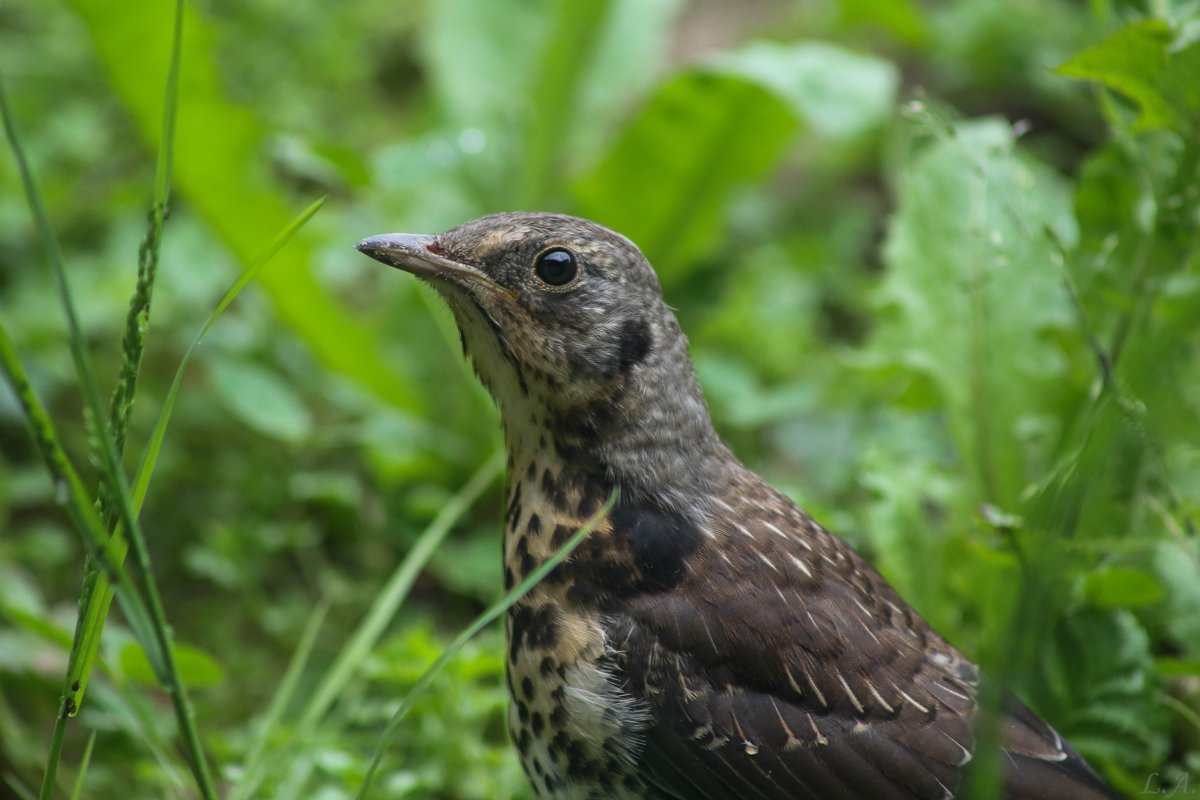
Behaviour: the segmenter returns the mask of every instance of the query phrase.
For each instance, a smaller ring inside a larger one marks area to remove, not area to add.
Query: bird
[[[715,430],[683,333],[651,264],[631,240],[597,223],[557,213],[506,212],[471,220],[439,235],[385,234],[363,239],[358,251],[423,279],[448,303],[476,373],[499,407],[507,453],[503,548],[504,584],[511,588],[544,563],[615,495],[614,505],[571,554],[509,609],[506,621],[509,730],[536,797],[557,800],[938,800],[963,796],[975,748],[981,679],[978,667],[935,632],[859,554],[736,458]],[[1015,696],[1007,696],[998,715],[1002,750],[998,796],[1011,800],[1095,800],[1119,797],[1066,741]]]

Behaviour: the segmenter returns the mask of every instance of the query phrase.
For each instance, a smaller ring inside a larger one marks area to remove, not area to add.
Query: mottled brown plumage
[[[854,551],[735,459],[714,431],[680,330],[649,264],[630,241],[590,221],[547,214],[500,214],[470,222],[437,237],[393,235],[364,240],[359,250],[424,278],[448,301],[462,333],[464,348],[502,410],[509,456],[504,562],[509,586],[535,569],[619,488],[619,504],[572,555],[514,607],[508,617],[510,724],[524,766],[539,797],[680,800],[914,799],[955,797],[975,750],[973,727],[978,679],[976,668],[940,637]],[[1116,797],[1050,727],[1012,697],[1002,719],[1004,794],[1013,800],[1083,800]]]

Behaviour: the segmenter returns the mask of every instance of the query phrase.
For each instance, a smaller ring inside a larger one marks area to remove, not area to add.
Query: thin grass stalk
[[[79,771],[69,800],[80,800],[83,796],[83,790],[97,736],[97,732],[94,728],[90,734],[81,759]]]
[[[144,499],[154,472],[186,370],[204,338],[231,303],[267,263],[287,244],[324,204],[326,198],[322,197],[312,203],[293,219],[273,240],[264,253],[249,265],[229,287],[198,332],[179,363],[146,447],[143,452],[133,482],[133,500],[136,506],[140,506]]]
[[[453,526],[502,472],[505,461],[504,451],[497,451],[442,508],[439,513],[422,534],[393,574],[315,692],[300,719],[299,728],[304,731],[325,713],[368,655],[407,596],[416,578]]]
[[[406,598],[415,580],[446,536],[457,522],[501,473],[505,462],[504,451],[497,451],[442,508],[440,512],[419,536],[417,541],[391,576],[312,694],[288,740],[277,748],[277,752],[284,752],[294,743],[307,737],[315,725],[328,711],[357,672]],[[231,795],[230,800],[248,800],[264,778],[265,761],[258,759],[248,762],[246,776]],[[303,770],[292,779],[300,786],[307,780],[307,771]]]
[[[147,233],[139,248],[136,286],[127,315],[122,347],[122,366],[110,404],[110,424],[118,454],[124,455],[129,419],[134,401],[146,334],[168,200],[174,149],[174,134],[177,115],[179,73],[182,44],[183,0],[177,0],[170,59],[166,83],[161,142],[157,158],[154,195]],[[71,698],[69,715],[56,718],[54,737],[59,740],[70,716],[75,716],[81,706],[100,645],[102,631],[113,597],[112,587],[89,556],[86,565],[74,640],[70,653],[63,694]],[[112,505],[102,483],[98,495],[98,508],[106,528],[119,537]],[[53,769],[47,768],[41,796],[47,797],[54,780]],[[118,537],[119,558],[124,558],[125,542]],[[140,513],[140,504],[136,504],[135,513]]]
[[[367,793],[382,760],[383,755],[393,740],[403,718],[429,687],[436,676],[468,641],[503,614],[573,552],[576,547],[606,518],[618,499],[619,490],[614,489],[605,504],[592,515],[571,537],[534,571],[481,614],[465,629],[459,634],[417,681],[398,707],[379,739],[356,799],[365,800]]]
[[[115,548],[102,525],[83,483],[62,449],[56,432],[44,408],[34,392],[19,360],[5,326],[0,321],[0,365],[24,412],[34,440],[55,486],[56,499],[62,504],[85,545],[105,572],[107,579],[117,587],[117,598],[136,636],[150,636],[150,615],[131,579],[121,563],[115,556]]]
[[[317,636],[329,610],[329,601],[322,600],[311,615],[288,665],[247,752],[243,769],[243,776],[230,795],[229,800],[251,796],[262,778],[255,778],[262,770],[263,759],[271,736],[280,726],[284,713],[294,698],[302,676],[316,642]]]
[[[184,742],[184,748],[204,800],[215,800],[216,794],[195,723],[193,709],[174,657],[170,631],[150,567],[148,549],[133,509],[130,489],[107,422],[64,270],[59,246],[26,158],[1,87],[0,104],[4,112],[5,126],[31,210],[57,286],[60,301],[67,319],[71,353],[85,401],[85,421],[97,444],[101,475],[114,502],[118,518],[129,535],[134,555],[134,572],[139,590],[148,608],[154,639],[142,643],[158,678],[170,695]]]

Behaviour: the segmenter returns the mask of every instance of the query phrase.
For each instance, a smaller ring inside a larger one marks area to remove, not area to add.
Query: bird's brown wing
[[[734,514],[717,547],[699,548],[689,559],[686,576],[670,592],[646,592],[611,617],[609,634],[626,687],[649,707],[650,728],[644,732],[642,763],[649,782],[663,799],[698,800],[835,798],[881,800],[953,797],[974,751],[975,668],[932,631],[859,556],[782,499],[772,500],[777,513]],[[1090,769],[1044,722],[1014,699],[1004,719],[1006,798],[1071,800],[1113,797]]]

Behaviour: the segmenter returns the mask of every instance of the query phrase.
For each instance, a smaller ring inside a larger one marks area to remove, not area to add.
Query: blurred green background
[[[449,315],[424,287],[353,252],[358,238],[387,231],[437,232],[489,211],[528,209],[579,213],[621,230],[646,250],[687,333],[718,428],[742,458],[863,551],[943,635],[1009,682],[1126,793],[1200,783],[1200,555],[1194,521],[1200,502],[1200,274],[1197,269],[1200,2],[646,0],[345,0],[339,3],[210,0],[186,4],[175,178],[127,463],[135,465],[180,357],[224,290],[301,208],[322,195],[327,204],[214,327],[188,374],[142,518],[204,737],[225,794],[244,783],[247,754],[314,609],[329,609],[292,699],[266,729],[254,797],[352,798],[381,729],[401,698],[457,631],[501,593],[498,476],[460,518],[377,643],[319,715],[302,722],[306,699],[418,536],[500,446],[498,415],[462,360]],[[53,222],[105,393],[120,363],[120,335],[151,195],[174,8],[170,2],[8,0],[0,4],[0,71]],[[84,550],[62,513],[13,396],[0,383],[0,797],[33,797],[44,767],[77,608]],[[505,737],[501,631],[495,625],[461,652],[403,723],[377,785],[380,797],[524,798],[530,795]],[[112,612],[99,671],[67,738],[60,784],[65,798],[90,733],[97,732],[84,797],[194,797],[170,712],[118,611]],[[11,158],[0,158],[0,313],[78,465],[94,481],[65,325]]]

